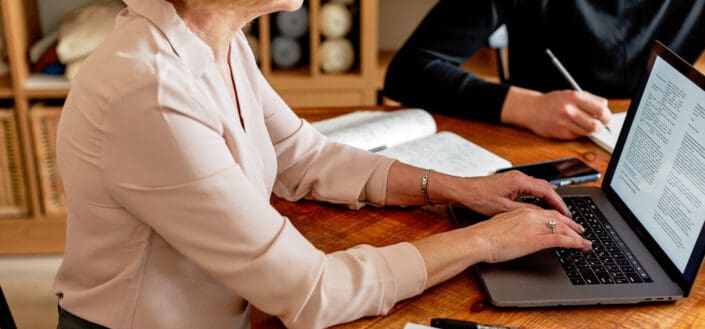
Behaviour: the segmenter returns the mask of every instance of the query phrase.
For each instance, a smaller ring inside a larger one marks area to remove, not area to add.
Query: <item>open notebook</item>
[[[611,130],[603,129],[596,132],[588,137],[596,144],[604,149],[610,153],[612,153],[619,137],[620,132],[626,116],[626,112],[621,112],[619,113],[613,113],[612,119],[607,126]]]
[[[404,109],[395,111],[358,111],[341,116],[313,123],[316,128],[333,141],[376,152],[414,166],[431,169],[443,173],[466,177],[488,175],[498,169],[512,166],[509,161],[451,132],[445,131],[438,132],[434,118],[427,112],[420,109]]]

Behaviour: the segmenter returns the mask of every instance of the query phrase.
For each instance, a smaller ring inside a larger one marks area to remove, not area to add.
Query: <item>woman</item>
[[[324,137],[290,110],[260,75],[240,27],[260,15],[300,7],[300,0],[172,0],[126,0],[128,7],[118,16],[113,34],[89,57],[75,79],[58,128],[58,160],[69,204],[66,252],[54,286],[60,301],[59,328],[248,328],[250,302],[264,312],[278,316],[288,327],[318,328],[388,311],[399,300],[411,297],[476,263],[505,261],[546,247],[590,248],[590,243],[580,237],[581,228],[567,217],[567,208],[547,183],[515,173],[473,179],[452,177],[408,166],[378,155],[327,142]],[[367,203],[379,205],[416,205],[457,202],[486,214],[499,214],[489,221],[413,242],[379,248],[360,246],[327,255],[316,249],[268,203],[272,192],[290,200],[308,198],[359,207]],[[561,211],[546,211],[513,202],[517,193],[529,193],[541,197]],[[559,223],[554,235],[546,225],[549,219]],[[337,175],[344,166],[345,176]]]

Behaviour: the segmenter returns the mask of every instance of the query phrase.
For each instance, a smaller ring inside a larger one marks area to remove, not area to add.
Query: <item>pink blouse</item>
[[[119,14],[113,34],[87,59],[74,80],[60,120],[57,142],[57,157],[68,200],[67,243],[63,263],[54,283],[61,307],[87,320],[112,328],[249,328],[249,304],[280,318],[290,328],[319,328],[369,315],[385,314],[397,301],[421,293],[427,279],[424,261],[412,244],[402,243],[381,248],[364,245],[326,255],[314,247],[269,202],[271,192],[289,200],[307,198],[358,207],[368,203],[384,205],[387,173],[393,160],[331,142],[294,114],[263,78],[242,32],[232,41],[230,59],[240,107],[236,108],[215,65],[212,50],[188,29],[171,4],[163,0],[125,0],[129,7]]]

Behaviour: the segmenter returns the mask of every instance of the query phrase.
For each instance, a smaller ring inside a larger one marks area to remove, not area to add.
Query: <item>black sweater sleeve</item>
[[[395,56],[389,66],[385,77],[384,90],[385,95],[407,106],[419,107],[434,112],[456,117],[499,123],[500,113],[510,85],[487,82],[462,69],[460,65],[469,58],[481,47],[486,44],[488,37],[501,23],[501,14],[493,0],[441,0],[435,5]]]

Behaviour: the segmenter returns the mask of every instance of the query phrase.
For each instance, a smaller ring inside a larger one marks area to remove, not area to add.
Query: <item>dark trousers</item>
[[[59,317],[58,322],[57,329],[109,329],[102,326],[88,321],[74,315],[58,306]]]

